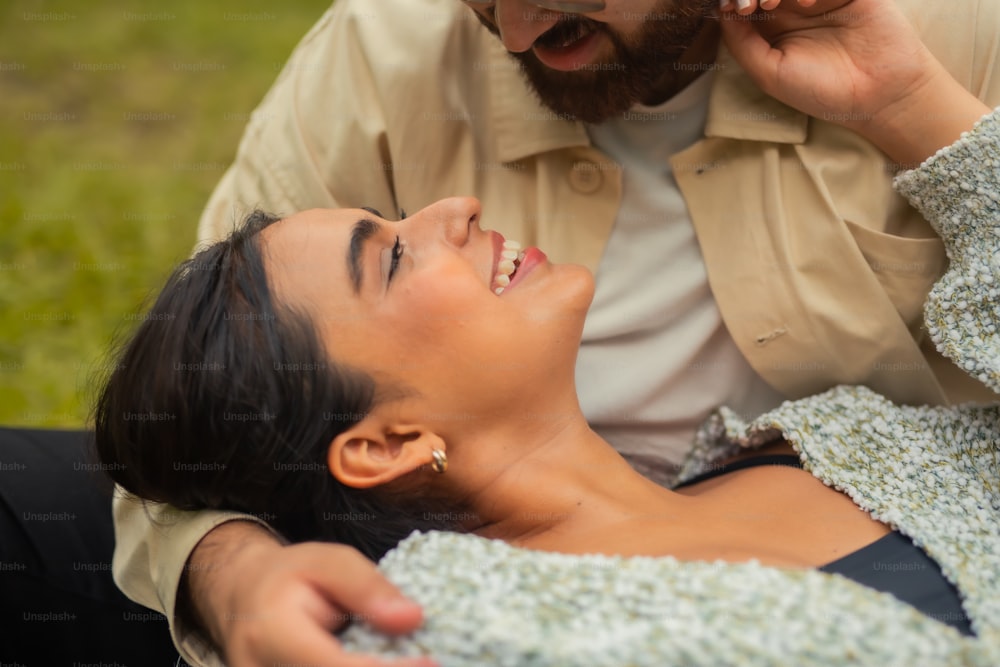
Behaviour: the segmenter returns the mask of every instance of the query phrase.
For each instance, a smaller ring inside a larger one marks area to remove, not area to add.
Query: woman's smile
[[[519,283],[536,267],[541,264],[547,262],[547,256],[540,249],[533,247],[524,250],[518,241],[507,240],[497,232],[491,230],[494,246],[494,261],[491,286],[495,294],[499,296]]]
[[[494,256],[491,287],[498,296],[510,285],[511,279],[524,257],[520,242],[505,240],[503,236],[496,231],[489,232],[493,236]]]

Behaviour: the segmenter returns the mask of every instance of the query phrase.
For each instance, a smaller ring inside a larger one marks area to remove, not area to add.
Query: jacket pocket
[[[928,293],[935,282],[944,272],[948,264],[943,242],[938,238],[912,238],[895,236],[872,230],[845,219],[846,225],[862,254],[899,314],[909,328],[915,333],[923,324],[922,309]]]

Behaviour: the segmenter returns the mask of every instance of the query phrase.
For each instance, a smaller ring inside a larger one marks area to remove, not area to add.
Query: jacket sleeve
[[[943,240],[950,263],[948,271],[930,292],[924,308],[927,331],[941,353],[995,392],[1000,392],[1000,258],[1000,109],[980,120],[972,131],[927,160],[919,168],[899,174],[894,185],[930,223]]]
[[[167,505],[142,501],[118,489],[113,500],[113,509],[116,543],[112,566],[114,580],[127,596],[140,604],[163,613],[167,616],[173,641],[185,660],[192,665],[214,665],[216,660],[210,643],[193,630],[189,624],[175,613],[178,585],[190,554],[205,535],[220,524],[234,520],[253,521],[266,527],[265,523],[252,516],[219,511],[183,512]]]

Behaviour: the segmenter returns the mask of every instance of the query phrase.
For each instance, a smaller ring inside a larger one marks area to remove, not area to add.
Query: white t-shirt
[[[687,207],[672,173],[669,157],[693,144],[703,136],[712,76],[708,72],[671,99],[657,107],[637,106],[624,115],[587,129],[595,145],[623,166],[623,200],[596,276],[596,295],[585,324],[577,371],[577,382],[583,411],[595,429],[648,475],[650,462],[678,463],[690,447],[694,431],[711,410],[723,404],[751,417],[778,405],[783,398],[761,379],[741,355],[725,327],[708,284],[707,273]]]

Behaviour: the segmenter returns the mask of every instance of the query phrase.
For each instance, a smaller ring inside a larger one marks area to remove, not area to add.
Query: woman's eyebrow
[[[363,276],[362,257],[365,243],[382,228],[380,224],[370,219],[360,219],[352,226],[348,251],[347,262],[352,285],[355,293],[360,294]],[[366,207],[365,211],[372,211]]]
[[[363,206],[359,208],[368,212],[380,218],[385,218],[377,209],[371,207]]]

